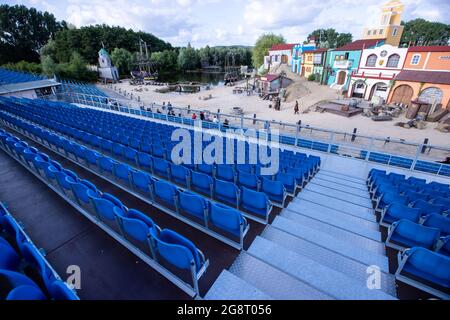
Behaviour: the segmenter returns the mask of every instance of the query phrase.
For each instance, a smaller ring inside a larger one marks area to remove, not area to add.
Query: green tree
[[[419,18],[406,22],[402,22],[404,29],[401,40],[401,45],[407,46],[411,45],[414,46],[437,45],[448,45],[450,38],[450,25],[442,23],[436,22],[432,22]]]
[[[256,42],[253,48],[252,58],[254,67],[259,68],[264,62],[264,58],[268,53],[269,49],[276,44],[282,44],[286,43],[285,38],[281,35],[276,35],[272,33],[268,34],[265,34],[259,37]]]
[[[54,61],[50,55],[46,55],[48,56],[42,56],[41,66],[42,68],[42,73],[43,73],[48,76],[52,76],[56,74],[57,74],[58,70],[57,68],[58,68],[57,64]]]
[[[185,48],[181,48],[179,53],[177,63],[178,61],[178,68],[183,71],[197,69],[199,66],[200,62],[199,57],[196,50],[192,47],[190,43],[187,44],[189,45]]]
[[[317,45],[325,48],[331,48],[331,49],[340,47],[348,43],[352,42],[352,33],[340,33],[336,31],[336,30],[332,28],[326,29],[317,29],[310,33],[307,38],[308,40],[304,42],[310,42],[314,38]]]
[[[4,4],[0,6],[0,64],[4,64],[8,62],[16,62],[23,60],[37,62],[39,61],[39,50],[47,43],[49,39],[53,39],[58,31],[62,30],[66,26],[66,22],[58,22],[53,15],[47,12],[42,12],[38,11],[34,8],[28,8],[23,5],[19,5],[11,6]]]
[[[133,61],[133,55],[127,50],[123,48],[116,48],[112,51],[111,55],[111,59],[114,65],[118,68],[119,72],[123,75],[128,74],[130,70],[131,64]]]

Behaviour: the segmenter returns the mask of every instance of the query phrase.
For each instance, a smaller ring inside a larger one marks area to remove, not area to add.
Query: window
[[[369,55],[366,62],[366,66],[369,67],[375,67],[377,59],[377,56],[374,54],[370,54],[372,55]]]
[[[308,59],[306,60],[311,61],[312,61],[312,56],[310,55],[308,55]]]
[[[388,21],[388,15],[384,15],[382,19],[382,25],[386,25]]]
[[[385,29],[379,29],[379,34],[382,35],[384,30]]]
[[[420,60],[420,56],[421,55],[417,54],[413,56],[411,60],[411,65],[418,65]]]
[[[392,32],[392,36],[396,36],[397,34],[397,28],[394,28]]]
[[[393,54],[388,58],[387,65],[385,66],[392,68],[397,68],[399,63],[400,57],[398,54]]]
[[[348,60],[349,56],[349,54],[347,51],[345,54],[344,60]]]
[[[371,35],[371,30],[368,30],[367,34],[370,35]]]

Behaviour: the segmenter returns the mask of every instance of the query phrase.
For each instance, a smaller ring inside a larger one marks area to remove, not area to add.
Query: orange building
[[[450,46],[424,46],[420,47],[409,47],[402,71],[396,77],[390,93],[388,101],[393,102],[402,103],[406,105],[410,105],[412,100],[418,100],[432,104],[434,109],[438,109],[439,107],[450,108]]]

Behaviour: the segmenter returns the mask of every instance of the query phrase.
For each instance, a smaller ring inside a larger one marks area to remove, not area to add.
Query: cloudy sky
[[[184,46],[189,42],[196,47],[207,45],[252,45],[258,36],[267,32],[282,33],[289,42],[299,42],[304,40],[309,32],[315,29],[332,27],[341,32],[351,32],[355,39],[360,37],[363,26],[374,25],[379,13],[380,1],[374,0],[241,0],[70,0],[66,1],[56,0],[6,0],[7,4],[22,4],[51,12],[59,19],[63,19],[77,26],[101,23],[116,25],[152,33],[176,46]],[[450,0],[403,0],[406,7],[403,19],[408,20],[419,17],[434,21],[450,23]]]

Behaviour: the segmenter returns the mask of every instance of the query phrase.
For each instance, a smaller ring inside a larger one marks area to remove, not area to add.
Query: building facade
[[[397,0],[392,0],[383,5],[379,21],[377,25],[364,28],[362,39],[364,40],[377,39],[384,39],[386,44],[389,44],[393,46],[398,46],[403,33],[403,26],[401,26],[401,16],[404,10],[404,6],[402,2]]]
[[[315,50],[317,48],[316,47],[315,43],[309,43],[307,44],[299,44],[294,46],[292,52],[292,72],[301,75],[302,73],[302,59],[303,53]]]
[[[388,101],[407,105],[411,105],[411,101],[418,100],[432,105],[432,110],[436,110],[441,107],[446,108],[450,108],[450,46],[423,46],[419,47],[409,47],[402,70],[394,79],[394,84],[389,95]]]
[[[363,50],[370,48],[374,48],[384,44],[384,40],[373,39],[371,40],[357,40],[351,43],[345,45],[330,52],[329,64],[327,70],[327,83],[330,87],[338,90],[347,91],[349,88],[351,74],[357,71]]]
[[[269,70],[274,67],[284,64],[290,66],[292,65],[292,50],[295,44],[279,44],[277,45],[273,45],[269,51],[269,55],[264,57],[264,69]]]
[[[390,89],[394,79],[402,70],[408,50],[407,48],[399,48],[387,44],[375,48],[363,49],[358,67],[351,75],[350,84],[348,92],[348,97],[354,97],[363,98],[371,101],[373,97],[378,97],[383,99],[383,101],[387,101]]]

